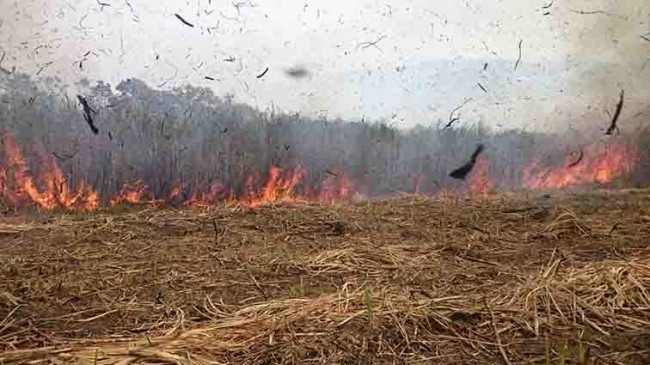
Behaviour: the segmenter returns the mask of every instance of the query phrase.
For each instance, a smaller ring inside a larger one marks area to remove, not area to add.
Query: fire
[[[349,200],[353,198],[356,192],[351,181],[344,172],[338,172],[334,175],[329,176],[323,181],[319,196],[319,200],[327,201],[340,200]]]
[[[195,182],[193,190],[182,182],[172,185],[164,198],[156,197],[143,180],[123,183],[118,192],[107,198],[108,205],[125,204],[152,204],[172,202],[190,206],[207,206],[221,203],[254,206],[281,202],[336,201],[354,201],[360,197],[353,181],[344,171],[327,171],[327,175],[320,184],[310,187],[303,184],[308,170],[299,165],[287,168],[272,165],[264,178],[254,172],[248,175],[242,188],[237,191],[218,180],[206,183]],[[56,161],[42,149],[35,148],[38,164],[33,171],[11,134],[0,134],[0,196],[14,206],[35,205],[48,210],[59,208],[90,211],[100,208],[100,194],[85,181],[80,181],[74,188]],[[621,144],[612,143],[605,146],[592,145],[584,149],[578,162],[573,155],[567,158],[564,166],[541,166],[535,159],[522,168],[523,185],[529,189],[561,188],[592,183],[606,183],[631,171],[637,161],[637,154],[634,148]],[[480,157],[467,181],[467,188],[472,193],[485,195],[490,193],[496,185],[489,172],[490,166],[488,158]],[[411,176],[410,182],[413,193],[419,193],[421,181],[425,178],[420,172]],[[442,186],[436,197],[455,197],[460,191]]]
[[[154,201],[153,197],[149,197],[148,189],[147,185],[141,180],[138,180],[133,183],[134,184],[124,183],[119,193],[110,199],[110,204],[114,205],[122,203],[129,203],[133,204],[140,203],[147,200]]]
[[[12,137],[5,133],[0,138],[5,161],[0,167],[0,185],[2,189],[2,195],[11,203],[17,206],[34,203],[46,209],[65,208],[83,210],[95,210],[99,205],[99,194],[83,181],[79,183],[76,189],[70,189],[66,178],[63,172],[51,156],[39,151],[39,156],[42,162],[38,179],[34,178],[30,173],[28,164],[20,149]],[[36,179],[41,183],[42,188],[38,187]]]
[[[489,175],[489,163],[487,159],[483,157],[479,157],[468,179],[468,185],[471,192],[483,195],[487,195],[494,187],[495,183]]]
[[[615,143],[611,143],[601,147],[594,145],[586,147],[583,151],[582,157],[579,161],[577,157],[567,156],[564,166],[539,166],[538,161],[534,159],[523,169],[523,182],[526,187],[532,189],[542,189],[546,188],[556,189],[593,183],[607,183],[630,172],[636,163],[637,157],[635,149],[626,145]]]

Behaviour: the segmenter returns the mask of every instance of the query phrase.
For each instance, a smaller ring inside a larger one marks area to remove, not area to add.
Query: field
[[[0,363],[173,364],[417,364],[649,364],[650,356],[650,191],[637,190],[580,194],[565,193],[429,198],[410,196],[352,204],[283,204],[253,208],[241,207],[182,208],[166,207],[116,207],[92,213],[11,212],[0,217]]]

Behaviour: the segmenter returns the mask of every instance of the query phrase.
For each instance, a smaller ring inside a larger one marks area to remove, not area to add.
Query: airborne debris
[[[335,173],[328,169],[326,169],[325,172],[330,175],[335,177],[339,177],[339,175]]]
[[[98,0],[96,0],[97,4],[101,6],[100,11],[102,11],[104,7],[109,6],[109,7],[112,6],[108,3],[102,2]]]
[[[296,67],[292,67],[286,70],[285,71],[286,74],[291,77],[296,78],[300,78],[305,77],[309,75],[309,71],[302,67],[298,66]]]
[[[128,6],[132,14],[134,11],[134,10],[132,6],[129,2],[128,0],[125,0],[126,5]]]
[[[483,68],[484,71],[487,70],[488,64],[489,63],[485,62]]]
[[[450,119],[448,123],[443,127],[443,130],[451,127],[453,123],[461,119],[459,118],[461,117],[455,117],[451,119]]]
[[[459,168],[451,172],[449,176],[456,179],[464,180],[471,171],[475,165],[478,157],[484,149],[484,144],[479,144],[477,148],[473,154],[468,162]]]
[[[487,89],[482,85],[479,83],[477,83],[477,84],[482,91],[486,93],[488,93]]]
[[[83,96],[79,95],[77,95],[78,99],[82,105],[84,112],[84,118],[88,124],[92,132],[93,132],[96,136],[99,132],[98,128],[94,125],[94,122],[92,118],[91,113],[96,114],[98,113],[90,107],[87,101]]]
[[[250,2],[252,1],[241,1],[236,3],[234,2],[233,1],[232,6],[235,7],[239,17],[241,14],[241,7],[250,7],[252,8],[257,7]]]
[[[233,56],[226,58],[225,57],[224,61],[229,62],[235,62],[236,58],[235,60],[235,57],[231,57]]]
[[[266,69],[260,74],[255,77],[258,78],[258,79],[263,77],[269,70],[269,69],[267,66]]]
[[[458,106],[453,109],[450,113],[449,117],[449,121],[445,127],[442,129],[446,129],[452,126],[453,123],[461,119],[459,118],[461,117],[454,117],[454,114],[465,105],[470,101],[473,99],[471,98],[467,98]]]
[[[600,10],[589,11],[579,10],[570,9],[571,12],[582,15],[588,15],[601,14],[610,15],[610,14],[604,11]]]
[[[618,131],[617,122],[620,116],[620,114],[622,110],[624,102],[624,90],[621,90],[619,103],[617,104],[615,112],[610,125],[605,134],[608,135],[612,135],[614,131],[614,130]]]
[[[379,42],[385,38],[386,38],[386,35],[383,35],[378,38],[378,39],[374,41],[370,41],[359,43],[357,46],[357,48],[365,49],[372,46],[373,47],[374,47],[381,51],[381,50],[377,45]]]
[[[578,158],[573,162],[568,165],[567,167],[569,168],[573,167],[577,165],[582,161],[584,157],[584,153],[583,149],[580,149]],[[573,152],[572,155],[574,154]]]
[[[211,81],[215,81],[215,78],[209,76],[205,76],[204,79],[211,80]]]
[[[515,64],[514,69],[516,70],[518,66],[520,63],[522,56],[522,45],[523,39],[520,39],[519,43],[518,44],[518,58]]]
[[[181,16],[180,15],[175,13],[174,15],[184,24],[188,26],[193,28],[194,26],[194,25],[186,20]]]

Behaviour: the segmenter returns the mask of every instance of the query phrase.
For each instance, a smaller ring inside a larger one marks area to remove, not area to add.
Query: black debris
[[[56,152],[52,152],[52,156],[53,155],[60,160],[64,160],[63,161],[73,158],[76,155],[78,151],[74,151],[72,154],[66,155],[61,155]]]
[[[114,140],[113,139],[113,137],[111,133],[112,132],[108,132],[108,136],[110,141]]]
[[[102,2],[98,0],[95,1],[102,7],[103,10],[103,7],[108,6],[112,6],[108,3]]]
[[[286,151],[288,151],[290,147],[290,145],[286,144],[288,145],[284,145],[285,152]]]
[[[92,118],[91,113],[96,114],[98,113],[90,107],[87,101],[83,96],[79,95],[77,95],[78,99],[80,102],[83,108],[84,112],[84,118],[85,120],[88,124],[92,132],[93,132],[96,136],[99,132],[98,128],[94,125],[94,122]]]
[[[214,78],[209,76],[205,76],[204,79],[210,80],[212,81],[216,80]]]
[[[194,25],[186,20],[181,16],[180,15],[175,13],[174,15],[184,24],[188,26],[193,28],[194,26]]]
[[[488,65],[488,64],[486,61],[483,66],[483,70],[485,71],[487,69]]]
[[[226,134],[228,130],[227,126],[226,128],[225,128],[219,132],[222,134]]]
[[[470,160],[465,164],[459,168],[451,172],[449,176],[456,179],[464,180],[468,175],[476,164],[478,156],[481,154],[484,149],[484,145],[480,143],[475,151],[472,155]]]
[[[134,11],[134,10],[132,6],[129,2],[128,0],[125,0],[126,5],[128,6],[132,14]]]
[[[584,151],[581,149],[580,149],[578,158],[573,162],[568,165],[567,167],[569,168],[573,167],[577,165],[583,160],[584,156]],[[573,156],[573,153],[572,154]]]
[[[452,124],[460,119],[460,117],[454,117],[454,114],[465,105],[470,101],[473,99],[471,98],[467,98],[459,105],[453,109],[450,113],[449,117],[449,121],[448,124],[442,129],[446,129],[452,126]]]
[[[335,173],[328,169],[326,169],[325,172],[330,175],[336,177],[340,176],[339,175]]]
[[[590,11],[578,10],[570,9],[571,12],[582,15],[586,15],[603,14],[608,15],[610,14],[606,12],[601,10]]]
[[[650,42],[650,36],[649,38],[650,33],[648,33],[648,34],[640,36],[640,37],[646,41]]]
[[[477,84],[482,91],[486,93],[488,93],[487,89],[482,85],[479,83],[477,83]]]
[[[372,46],[376,48],[381,51],[377,45],[379,42],[385,38],[386,38],[386,35],[381,35],[377,40],[373,41],[359,43],[357,46],[357,48],[365,49]]]
[[[235,57],[231,57],[233,56],[229,57],[225,59],[224,60],[224,61],[229,62],[235,62],[236,58],[235,60]]]
[[[553,5],[553,1],[551,1],[548,5],[542,6],[542,9],[548,9]]]
[[[545,16],[550,15],[550,12],[546,12],[542,14]]]
[[[518,44],[518,58],[515,64],[514,69],[516,70],[518,66],[520,63],[522,55],[522,45],[523,39],[521,39]]]
[[[620,116],[623,107],[624,101],[624,90],[621,90],[619,103],[617,104],[615,112],[610,125],[605,134],[608,135],[612,135],[615,130],[618,131],[617,122]]]
[[[305,77],[309,75],[309,73],[305,68],[301,67],[293,67],[288,69],[284,72],[289,76],[295,78],[300,78]]]
[[[445,129],[446,129],[451,127],[453,123],[461,119],[459,118],[461,117],[455,117],[451,119],[450,119],[448,123],[442,128]]]
[[[259,79],[260,78],[261,78],[266,75],[266,74],[269,70],[269,69],[267,66],[266,69],[260,74],[255,77]]]

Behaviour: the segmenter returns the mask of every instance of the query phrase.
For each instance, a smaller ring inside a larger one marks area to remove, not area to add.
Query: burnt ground
[[[353,204],[286,204],[253,208],[237,207],[187,208],[122,207],[91,213],[47,212],[23,212],[0,217],[0,363],[118,363],[245,364],[306,363],[341,364],[435,363],[444,364],[542,363],[555,364],[650,364],[650,191],[630,190],[584,194],[514,195],[427,198],[411,196]]]

